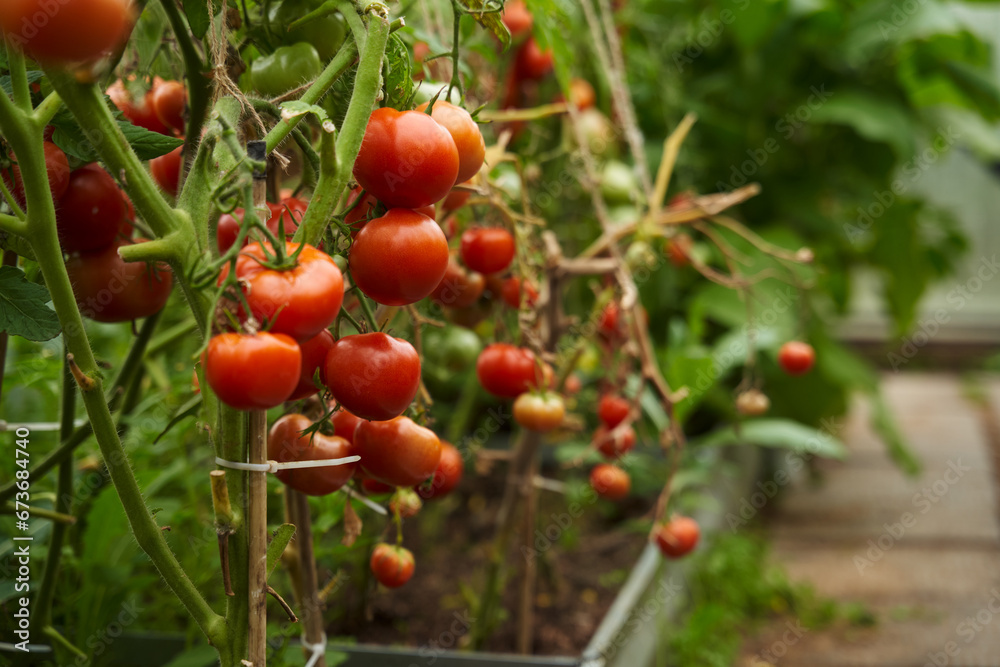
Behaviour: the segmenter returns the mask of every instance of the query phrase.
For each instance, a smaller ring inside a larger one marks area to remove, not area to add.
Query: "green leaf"
[[[794,421],[779,419],[748,420],[737,426],[730,426],[713,432],[697,441],[700,446],[717,446],[751,444],[767,447],[785,448],[801,454],[809,454],[828,458],[843,459],[846,455],[846,448],[839,440],[826,432],[811,428]]]
[[[199,40],[203,39],[207,33],[210,26],[211,18],[209,14],[207,2],[204,0],[183,0],[183,6],[192,34]]]
[[[552,49],[554,54],[554,69],[564,95],[568,99],[570,82],[573,76],[572,67],[581,55],[574,51],[574,44],[565,36],[575,34],[580,30],[573,16],[567,13],[565,5],[555,0],[536,0],[529,4],[534,16],[535,34],[541,47],[545,49]]]
[[[267,549],[267,576],[269,577],[279,561],[282,554],[295,533],[295,526],[292,524],[282,524],[276,531]]]
[[[0,76],[0,86],[7,95],[13,95],[13,90],[11,77],[9,75]],[[31,70],[27,72],[27,79],[29,84],[36,82],[44,77],[43,71]]]
[[[384,75],[386,95],[386,106],[401,110],[411,97],[413,85],[410,54],[409,50],[398,34],[392,34],[387,44],[384,66]]]
[[[11,266],[2,266],[0,270],[0,330],[12,335],[17,335],[36,342],[49,340],[58,335],[61,329],[57,314],[46,304],[52,300],[49,291],[43,286],[29,282],[19,268]]]
[[[140,160],[149,160],[167,154],[183,144],[183,140],[170,136],[160,134],[134,125],[123,117],[120,111],[114,109],[115,118],[120,129]],[[82,162],[95,162],[99,157],[87,133],[83,131],[69,112],[64,108],[53,119],[51,123],[55,129],[52,139],[54,143],[68,155]],[[107,104],[111,104],[110,100],[106,98]]]
[[[890,456],[893,460],[903,471],[912,476],[919,474],[922,468],[920,461],[907,444],[891,412],[885,402],[881,392],[876,389],[871,396],[871,405],[870,424],[883,441]]]
[[[288,117],[295,117],[310,114],[315,114],[321,123],[329,120],[329,116],[327,112],[323,107],[316,105],[312,105],[296,100],[283,102],[280,106],[282,110],[282,115]]]
[[[459,0],[460,4],[465,8],[470,11],[470,15],[484,28],[489,31],[500,40],[505,51],[509,47],[511,42],[511,36],[507,28],[503,23],[499,12],[481,13],[486,8],[488,3],[484,0]]]
[[[853,91],[835,92],[832,97],[814,111],[811,121],[815,123],[827,123],[847,125],[857,132],[859,136],[872,141],[887,143],[892,146],[900,158],[905,159],[914,153],[914,127],[907,109],[895,101],[858,90]]]
[[[140,160],[149,160],[169,153],[183,144],[183,140],[154,132],[134,125],[127,121],[119,119],[118,124],[128,142],[131,146]]]

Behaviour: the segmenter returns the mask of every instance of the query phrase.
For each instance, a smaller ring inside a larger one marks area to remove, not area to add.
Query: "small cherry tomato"
[[[478,173],[485,160],[485,144],[483,136],[477,124],[468,111],[443,100],[438,100],[434,104],[431,114],[432,118],[450,133],[458,151],[459,161],[459,167],[456,182],[466,182]],[[430,103],[426,102],[417,107],[417,111],[424,113]]]
[[[474,305],[485,289],[485,280],[482,274],[468,271],[451,258],[444,276],[430,296],[438,305],[455,308],[465,308]]]
[[[486,347],[480,354],[477,361],[477,376],[484,389],[498,397],[513,398],[530,390],[538,384],[538,370],[535,356],[530,350],[503,343],[495,343]]]
[[[657,544],[663,554],[671,558],[678,558],[685,555],[695,548],[699,540],[700,530],[697,522],[690,518],[681,516],[676,516],[658,528],[654,536]]]
[[[448,442],[440,441],[442,446],[440,459],[431,480],[416,487],[417,492],[421,498],[428,500],[444,496],[453,491],[461,481],[464,471],[464,463],[461,454],[458,449]]]
[[[327,356],[325,369],[327,385],[339,404],[360,418],[383,421],[391,419],[403,413],[414,399],[419,388],[420,374],[420,358],[413,346],[407,341],[379,332],[346,336],[336,341]]]
[[[578,393],[582,388],[582,382],[580,378],[577,374],[573,373],[567,377],[564,387],[564,390],[567,395],[573,395]]]
[[[164,265],[152,265],[145,262],[125,262],[118,253],[118,248],[131,242],[119,240],[99,250],[71,254],[66,262],[66,267],[81,314],[94,321],[111,323],[129,321],[150,316],[163,308],[171,293],[173,273]]]
[[[690,265],[690,254],[693,244],[693,242],[690,236],[682,233],[666,240],[665,245],[665,251],[671,263],[677,268],[683,268]]]
[[[524,0],[508,0],[504,6],[504,12],[502,18],[503,23],[508,29],[512,36],[516,39],[530,32],[533,25],[533,17]]]
[[[751,416],[758,416],[767,412],[770,406],[770,401],[764,393],[755,389],[750,389],[738,395],[736,399],[735,405],[738,412],[744,415]]]
[[[151,174],[156,182],[164,191],[172,196],[177,196],[180,186],[183,146],[180,146],[172,151],[150,161],[150,168]]]
[[[404,547],[380,543],[375,548],[370,559],[370,567],[376,579],[383,585],[389,588],[397,588],[408,582],[413,575],[415,564],[412,553]]]
[[[57,229],[62,247],[67,252],[96,250],[108,247],[119,234],[126,216],[126,206],[114,181],[108,173],[95,164],[91,164],[71,172],[66,192],[57,204]]]
[[[554,60],[554,55],[551,49],[543,51],[534,38],[530,36],[519,49],[515,58],[514,70],[517,77],[523,80],[539,80],[545,77],[552,71]]]
[[[613,429],[625,420],[628,416],[631,409],[631,404],[625,399],[619,396],[611,394],[606,394],[599,399],[598,408],[598,417],[608,429]]]
[[[176,81],[167,81],[154,88],[151,100],[154,111],[159,120],[169,129],[181,133],[184,129],[184,115],[187,98],[187,93],[183,83]]]
[[[602,463],[595,466],[590,475],[590,484],[600,497],[613,501],[621,500],[628,495],[631,485],[630,477],[627,472],[615,465]]]
[[[515,401],[513,407],[513,415],[518,424],[527,429],[540,432],[547,432],[559,427],[562,423],[565,416],[565,407],[561,397],[551,393],[543,394],[523,393]]]
[[[323,330],[314,337],[299,343],[302,357],[302,364],[300,382],[288,400],[298,400],[319,393],[320,387],[316,385],[313,378],[317,370],[320,370],[321,383],[326,384],[323,380],[325,369],[325,363],[329,350],[333,347],[334,341],[332,333],[327,330]]]
[[[516,251],[514,236],[508,231],[500,228],[492,228],[474,227],[467,230],[462,234],[460,251],[462,260],[469,269],[485,274],[490,274],[502,271],[508,267],[514,258]]]
[[[539,295],[537,290],[531,282],[526,282],[517,277],[512,276],[503,281],[501,289],[501,297],[505,304],[512,308],[518,309],[521,307],[522,293],[525,300],[526,305],[530,308],[534,307],[537,301]]]
[[[621,313],[620,308],[616,302],[611,302],[606,305],[599,318],[597,323],[598,333],[608,339],[612,339],[621,333]]]
[[[414,303],[430,295],[441,282],[448,268],[449,256],[447,239],[439,226],[432,218],[408,209],[391,209],[383,216],[369,222],[357,235],[350,249],[349,262],[352,277],[359,289],[379,303],[391,306],[399,306]]]
[[[807,373],[813,366],[815,359],[815,352],[812,346],[807,343],[799,341],[788,341],[780,347],[778,354],[778,361],[783,370],[788,374],[795,376]]]
[[[592,85],[586,80],[579,78],[573,78],[570,83],[570,89],[569,93],[570,103],[574,105],[579,110],[583,111],[594,107],[596,100],[596,94]]]
[[[279,462],[293,462],[343,458],[352,455],[350,443],[342,437],[328,436],[318,432],[307,435],[302,432],[313,425],[308,418],[300,414],[288,414],[276,420],[269,433],[267,447],[267,459]],[[337,491],[351,479],[357,467],[357,462],[343,465],[280,470],[275,476],[286,485],[306,495],[323,496]]]
[[[299,383],[301,372],[301,351],[295,340],[286,335],[262,332],[255,334],[225,333],[214,336],[210,341],[202,359],[208,384],[223,403],[239,410],[262,410],[275,407],[287,400]]]
[[[594,441],[597,445],[599,450],[607,459],[612,460],[619,458],[634,447],[636,440],[636,435],[634,430],[630,425],[625,427],[620,434],[613,434],[613,431],[603,426],[599,427],[595,432]]]
[[[361,457],[360,464],[366,475],[395,486],[412,487],[422,483],[434,474],[440,461],[442,447],[440,441],[433,431],[418,425],[407,417],[401,417],[385,421],[361,421],[357,426],[353,444],[355,453]]]

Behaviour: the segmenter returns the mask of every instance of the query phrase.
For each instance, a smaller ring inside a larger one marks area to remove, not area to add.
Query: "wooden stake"
[[[294,514],[296,518],[296,540],[298,544],[299,566],[302,587],[301,612],[305,639],[311,646],[324,642],[324,624],[318,586],[313,545],[310,510],[307,496],[289,488],[287,492],[290,497],[289,504],[295,507]],[[313,667],[326,667],[325,656],[320,656]]]

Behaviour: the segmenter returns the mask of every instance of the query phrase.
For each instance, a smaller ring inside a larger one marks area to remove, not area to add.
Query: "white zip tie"
[[[323,632],[321,640],[315,644],[308,642],[304,634],[301,639],[301,643],[303,647],[311,651],[311,655],[305,667],[314,667],[318,660],[325,655],[327,638],[325,632]]]
[[[379,505],[363,495],[359,494],[348,487],[344,486],[340,490],[350,497],[358,500],[371,509],[382,515],[388,515],[387,511],[383,506]]]
[[[219,457],[215,457],[215,462],[219,466],[237,470],[254,472],[275,473],[281,470],[291,469],[310,468],[345,465],[359,461],[361,456],[354,455],[346,457],[333,459],[303,461],[281,462],[270,460],[265,463],[257,464],[228,461]]]

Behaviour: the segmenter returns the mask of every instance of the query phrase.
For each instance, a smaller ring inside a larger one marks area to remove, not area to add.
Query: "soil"
[[[413,551],[417,563],[414,578],[401,588],[390,590],[380,587],[366,602],[359,590],[338,591],[338,598],[354,610],[335,620],[327,629],[328,637],[353,637],[359,643],[415,647],[430,658],[439,651],[460,648],[467,645],[484,579],[484,569],[493,534],[492,525],[501,493],[504,466],[499,465],[490,477],[476,477],[468,489],[465,484],[448,498],[427,502],[418,521],[410,520],[404,527],[404,544]],[[536,541],[538,583],[536,588],[533,654],[576,656],[587,646],[645,545],[645,533],[627,529],[628,521],[649,511],[650,503],[639,499],[613,505],[589,496],[573,507],[565,495],[540,491]],[[508,571],[503,600],[503,619],[487,643],[488,652],[516,653],[516,644],[519,573],[525,562],[517,537],[506,560]]]

